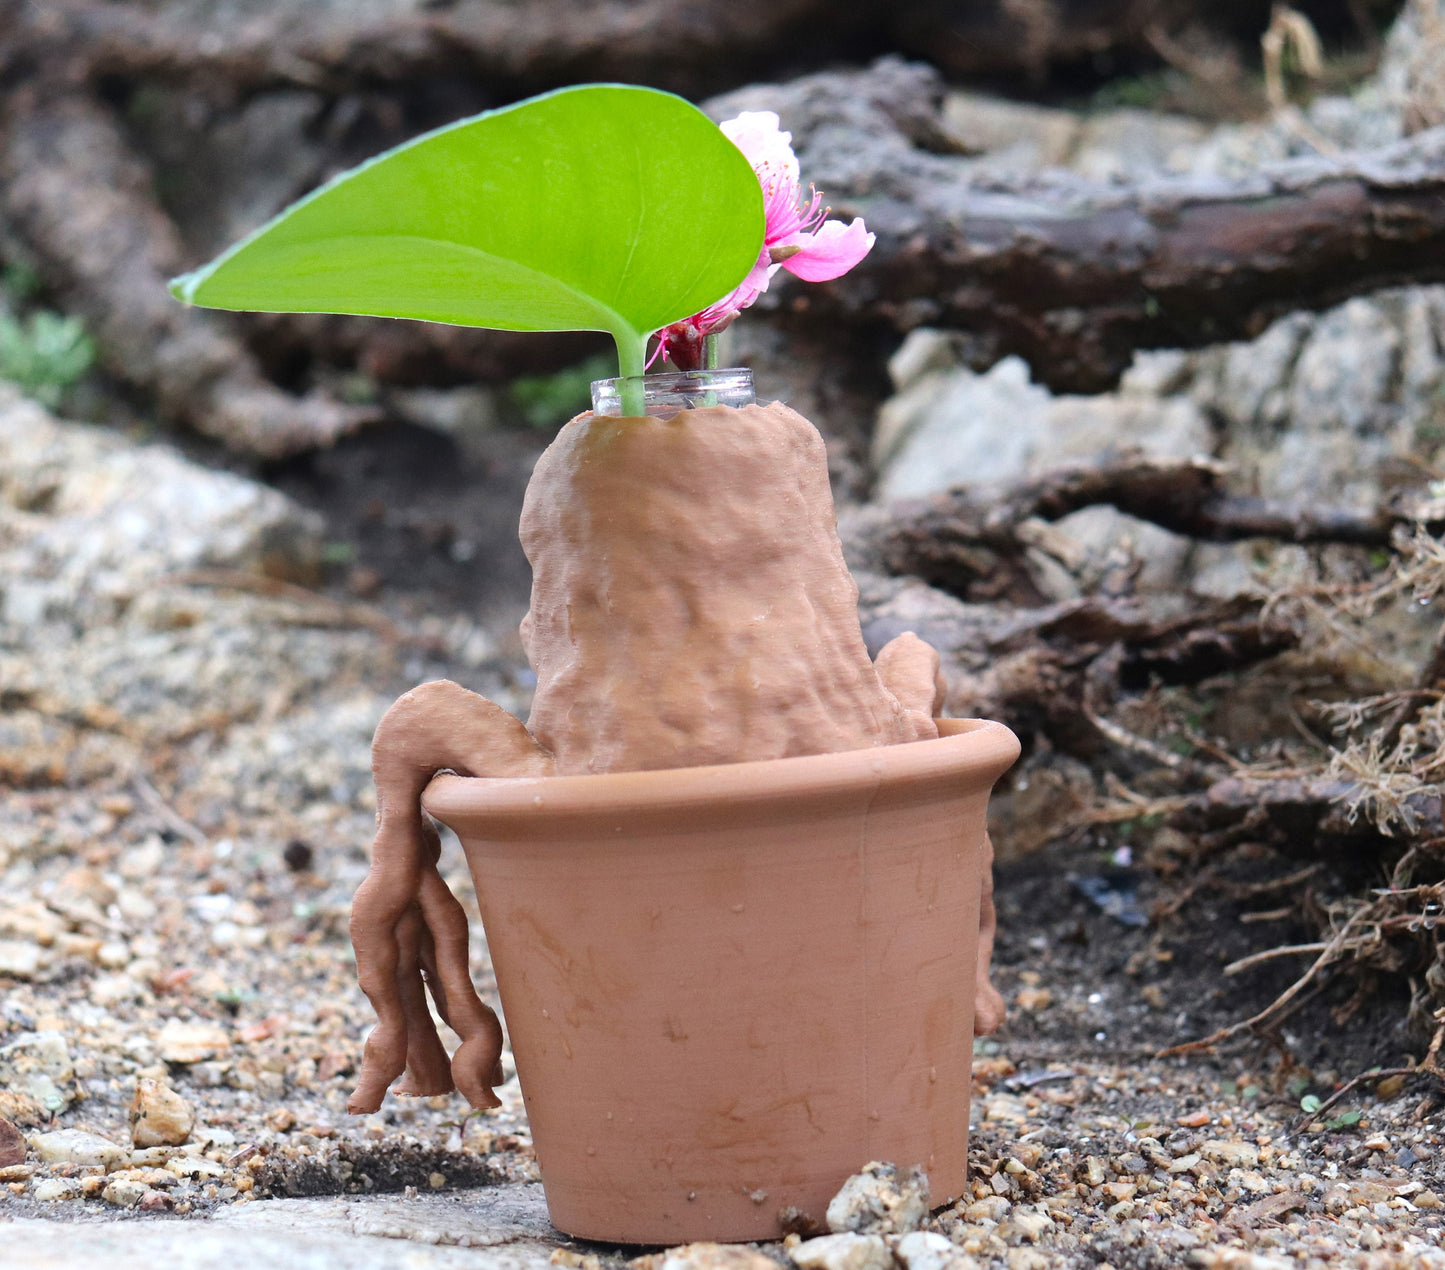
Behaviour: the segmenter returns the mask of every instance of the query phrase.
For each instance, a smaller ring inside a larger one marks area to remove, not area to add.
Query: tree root
[[[78,93],[57,97],[19,90],[11,95],[0,118],[0,231],[23,242],[45,278],[70,308],[84,317],[96,337],[105,367],[119,379],[151,395],[161,413],[242,452],[269,459],[324,445],[376,416],[374,411],[346,405],[319,395],[291,397],[269,381],[221,316],[183,308],[167,291],[165,282],[185,264],[176,229],[153,201],[149,168],[130,148],[110,111],[96,100]]]
[[[1445,1069],[1440,1066],[1439,1057],[1445,1038],[1445,1019],[1442,1019],[1434,1034],[1424,1059],[1415,1066],[1370,1069],[1357,1075],[1343,1085],[1313,1111],[1305,1113],[1296,1120],[1296,1130],[1306,1122],[1323,1119],[1332,1109],[1362,1085],[1396,1077],[1408,1078],[1418,1076],[1427,1076],[1439,1082],[1445,1089]]]

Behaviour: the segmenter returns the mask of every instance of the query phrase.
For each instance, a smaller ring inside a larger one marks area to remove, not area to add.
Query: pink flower
[[[775,112],[745,112],[719,126],[751,163],[763,188],[766,222],[764,243],[753,269],[732,293],[690,318],[658,331],[658,345],[651,361],[665,355],[681,370],[701,367],[704,338],[725,328],[766,289],[773,274],[782,267],[804,281],[817,282],[839,278],[863,259],[876,240],[859,217],[848,224],[827,220],[828,208],[821,206],[821,194],[811,189],[806,203],[801,198],[798,162],[791,146],[791,133],[779,130],[779,118]]]

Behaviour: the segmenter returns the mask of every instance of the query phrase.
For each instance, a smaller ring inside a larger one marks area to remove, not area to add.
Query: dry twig
[[[1375,1083],[1393,1077],[1429,1076],[1445,1085],[1445,1071],[1439,1064],[1439,1055],[1445,1039],[1445,1010],[1437,1016],[1440,1020],[1424,1059],[1418,1066],[1376,1068],[1359,1074],[1343,1085],[1311,1112],[1304,1113],[1301,1119],[1307,1118],[1311,1121],[1321,1120],[1348,1095],[1365,1083]]]

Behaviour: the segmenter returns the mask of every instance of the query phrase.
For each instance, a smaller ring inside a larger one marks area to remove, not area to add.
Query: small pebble
[[[916,1231],[901,1236],[893,1246],[894,1257],[904,1270],[977,1270],[978,1263],[948,1238],[935,1232]]]
[[[742,1245],[725,1245],[709,1242],[699,1242],[670,1249],[665,1252],[632,1262],[640,1270],[778,1270],[777,1263],[755,1249]],[[647,1262],[646,1267],[640,1266],[638,1262]]]
[[[118,1166],[127,1156],[125,1149],[99,1135],[76,1129],[67,1129],[31,1136],[29,1143],[43,1165],[59,1165],[70,1164],[86,1166],[99,1166],[107,1170]]]
[[[1012,1213],[1007,1224],[1007,1233],[1001,1232],[1007,1242],[1017,1242],[1021,1239],[1031,1243],[1037,1243],[1044,1234],[1054,1226],[1053,1220],[1047,1213],[1035,1210],[1015,1209]]]
[[[150,1189],[144,1182],[129,1178],[118,1178],[105,1185],[102,1191],[102,1197],[104,1201],[117,1207],[128,1208],[137,1206]]]
[[[69,1105],[74,1069],[67,1041],[62,1032],[53,1028],[42,1028],[35,1031],[22,1033],[0,1046],[0,1086],[14,1093],[25,1095],[51,1111],[61,1110]]]
[[[42,952],[39,946],[31,942],[4,939],[0,941],[0,973],[12,978],[28,980],[35,977],[39,970],[42,958]]]
[[[56,1177],[43,1180],[36,1184],[32,1192],[33,1197],[39,1202],[55,1202],[79,1198],[82,1193],[81,1183],[73,1179]]]
[[[288,842],[283,852],[284,861],[290,871],[298,873],[309,871],[312,866],[314,854],[312,847],[307,843],[298,839],[294,839]]]
[[[1209,1140],[1200,1144],[1200,1153],[1207,1159],[1229,1167],[1252,1168],[1259,1163],[1259,1151],[1257,1147],[1247,1142],[1226,1140]]]
[[[846,1232],[831,1234],[803,1242],[789,1252],[790,1257],[799,1270],[894,1270],[894,1259],[884,1239],[880,1235]]]
[[[927,1216],[929,1208],[928,1175],[917,1166],[902,1171],[892,1163],[870,1162],[858,1173],[849,1178],[828,1205],[826,1216],[827,1228],[834,1233],[852,1232],[866,1234],[900,1234],[919,1229]]]
[[[22,1163],[26,1159],[27,1145],[24,1137],[16,1126],[8,1120],[0,1118],[0,1168]]]
[[[155,1080],[144,1078],[138,1081],[130,1109],[130,1131],[133,1144],[138,1147],[179,1146],[188,1141],[194,1125],[194,1111],[190,1103],[178,1093]]]
[[[156,1039],[156,1046],[159,1056],[168,1063],[187,1064],[213,1059],[230,1047],[230,1037],[225,1028],[213,1023],[170,1020],[162,1028]]]

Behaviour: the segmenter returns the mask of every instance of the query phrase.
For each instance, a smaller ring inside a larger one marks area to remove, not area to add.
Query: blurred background
[[[419,680],[447,675],[525,715],[532,681],[515,632],[530,586],[515,527],[532,461],[613,365],[606,336],[521,336],[408,322],[187,311],[164,287],[336,172],[426,129],[560,85],[607,79],[675,89],[717,117],[775,109],[835,216],[864,215],[878,245],[845,279],[807,288],[784,276],[727,334],[723,363],[753,366],[761,399],[784,398],[823,431],[870,646],[912,628],[942,650],[951,713],[997,716],[1021,734],[1026,755],[997,798],[1002,984],[1015,1013],[999,1044],[1016,1061],[1129,1061],[1249,1020],[1209,1096],[1274,1100],[1279,1117],[1363,1067],[1425,1053],[1445,1006],[1440,884],[1445,472],[1445,14],[1438,0],[970,0],[36,0],[0,0],[0,789],[0,1043],[56,1030],[67,1039],[54,1073],[0,1115],[122,1131],[126,1081],[157,1071],[202,1106],[215,1133],[273,1145],[317,1126],[332,1137],[367,1014],[351,981],[344,921],[372,828],[369,734],[391,698]],[[438,1109],[387,1106],[376,1125],[407,1125],[439,1151],[475,1132]],[[214,1029],[188,1049],[157,1041],[166,1020]],[[514,1095],[502,1138],[525,1157],[525,1127]],[[325,1187],[293,1161],[274,1185]],[[449,878],[472,905],[459,856]],[[1306,970],[1308,991],[1275,1001]]]

